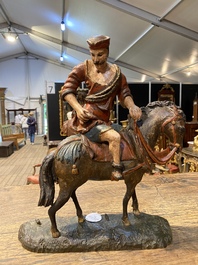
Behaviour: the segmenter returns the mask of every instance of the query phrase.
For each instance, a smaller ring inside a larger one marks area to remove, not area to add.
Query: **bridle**
[[[176,142],[176,137],[175,126],[176,122],[178,119],[178,113],[176,113],[176,109],[174,109],[174,116],[168,119],[162,123],[161,132],[162,133],[164,133],[165,127],[167,125],[170,123],[171,123],[171,127],[173,132],[173,136],[174,142],[169,145],[166,149],[161,152],[153,151],[144,138],[140,130],[136,124],[136,121],[134,124],[134,129],[136,133],[136,134],[147,153],[152,162],[156,163],[160,165],[165,165],[173,156],[177,150],[180,146],[181,145]],[[171,151],[170,146],[173,146],[173,148]],[[162,156],[163,154],[163,158]]]
[[[171,129],[173,137],[173,143],[171,142],[169,142],[169,146],[173,146],[179,148],[180,146],[180,144],[176,142],[176,132],[175,128],[176,122],[180,118],[180,114],[179,116],[177,109],[174,107],[174,115],[175,116],[171,117],[162,123],[161,130],[161,134],[164,134],[165,129],[166,125],[170,124],[171,122]]]

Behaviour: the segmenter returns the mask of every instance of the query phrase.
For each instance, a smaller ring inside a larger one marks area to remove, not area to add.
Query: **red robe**
[[[70,93],[77,94],[77,90],[80,86],[81,82],[85,81],[86,85],[88,89],[88,93],[85,99],[85,104],[83,107],[88,110],[92,115],[94,117],[87,122],[82,125],[79,122],[76,115],[71,121],[68,121],[70,127],[74,133],[85,133],[97,124],[103,124],[110,125],[111,123],[109,120],[110,116],[110,112],[113,108],[116,95],[117,95],[120,102],[124,108],[124,98],[128,96],[132,96],[125,77],[121,72],[117,65],[110,65],[114,70],[115,74],[111,78],[107,80],[109,84],[105,85],[100,84],[97,82],[92,80],[91,74],[91,69],[93,66],[93,62],[90,60],[86,60],[85,62],[73,68],[61,90],[61,96],[63,100],[66,95]]]

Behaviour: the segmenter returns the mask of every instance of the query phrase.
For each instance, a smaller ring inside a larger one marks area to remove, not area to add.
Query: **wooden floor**
[[[19,264],[22,265],[38,264],[47,265],[77,264],[82,265],[112,265],[116,264],[157,265],[162,265],[166,264],[171,265],[194,265],[198,264],[198,173],[181,174],[179,173],[170,175],[168,174],[155,176],[145,175],[142,181],[137,187],[137,195],[139,200],[140,210],[148,214],[157,215],[166,218],[171,226],[173,235],[173,242],[165,249],[129,251],[96,252],[84,253],[71,253],[49,254],[33,253],[28,251],[23,248],[18,240],[18,232],[20,225],[28,221],[41,218],[48,218],[47,213],[48,208],[41,207],[37,207],[39,195],[39,185],[26,185],[26,180],[28,176],[32,174],[32,168],[34,164],[40,163],[47,152],[47,147],[42,145],[42,137],[37,136],[35,145],[32,146],[28,143],[13,154],[7,158],[0,158],[0,168],[1,186],[0,190],[1,206],[1,212],[0,225],[1,229],[0,244],[0,264],[11,265]],[[122,199],[125,192],[125,186],[123,181],[115,182],[107,181],[103,182],[89,181],[84,186],[80,187],[77,193],[80,202],[85,216],[92,212],[97,212],[101,214],[120,213],[122,210]],[[58,212],[58,216],[75,216],[75,209],[71,200]],[[58,185],[56,189],[58,192]]]
[[[25,145],[20,145],[20,149],[18,150],[15,149],[14,153],[10,156],[8,157],[4,157],[0,158],[0,175],[1,187],[12,186],[24,185],[26,184],[27,176],[32,175],[33,173],[33,166],[40,163],[45,155],[46,155],[48,148],[47,146],[43,146],[43,137],[41,136],[36,136],[35,143],[34,145],[31,145],[29,140],[27,140],[27,144]]]

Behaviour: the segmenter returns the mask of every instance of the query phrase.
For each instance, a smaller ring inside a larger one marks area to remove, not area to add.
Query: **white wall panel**
[[[37,108],[38,116],[39,132],[42,132],[41,124],[42,124],[42,114],[41,106],[39,103],[39,99],[40,95],[46,95],[46,85],[47,81],[60,82],[64,82],[66,79],[70,71],[65,68],[62,68],[53,64],[50,64],[40,60],[28,59],[30,60],[22,59],[15,59],[7,61],[0,63],[0,87],[7,87],[5,95],[6,99],[5,104],[5,109],[31,108]]]

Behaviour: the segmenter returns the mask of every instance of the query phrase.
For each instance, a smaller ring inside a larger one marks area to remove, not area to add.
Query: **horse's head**
[[[172,102],[166,101],[165,100],[166,107],[169,110],[169,114],[162,124],[161,127],[161,131],[162,135],[164,133],[169,140],[169,145],[175,146],[179,148],[180,150],[183,146],[183,139],[185,131],[185,124],[186,118],[184,112],[177,106]]]
[[[144,108],[142,108],[142,125],[140,129],[133,122],[131,118],[129,118],[129,122],[128,129],[129,131],[133,129],[135,131],[137,138],[141,141],[142,145],[153,163],[164,165],[171,159],[177,150],[182,148],[183,144],[183,138],[185,130],[185,116],[182,110],[177,107],[173,102],[165,101],[157,101],[149,104]],[[159,152],[153,149],[156,145],[157,141],[162,134],[166,136],[168,140],[167,148]]]
[[[185,130],[185,115],[182,110],[171,101],[154,101],[156,102],[149,103],[146,107],[142,107],[142,115],[141,120],[137,123],[140,128],[141,126],[141,131],[145,139],[152,148],[154,147],[160,134],[164,134],[169,140],[169,145],[179,147],[183,147],[183,138]],[[134,128],[134,124],[133,120],[129,116],[129,123],[128,128]]]

